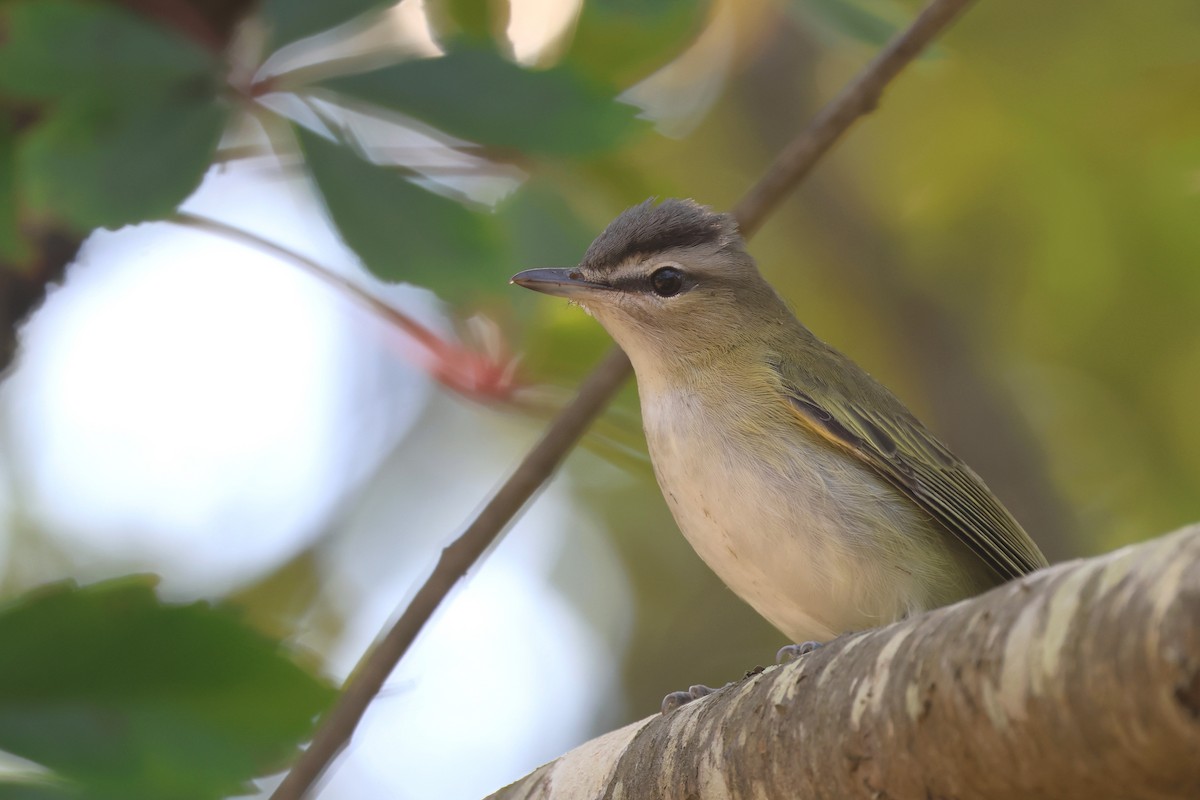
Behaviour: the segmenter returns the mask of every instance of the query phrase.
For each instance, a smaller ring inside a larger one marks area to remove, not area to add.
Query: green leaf
[[[11,266],[20,266],[33,257],[33,249],[21,234],[19,223],[19,208],[16,190],[16,138],[11,119],[6,116],[0,116],[0,264]]]
[[[702,29],[710,4],[709,0],[585,0],[572,42],[565,59],[587,75],[614,85],[629,85],[645,77],[674,58],[693,41]]]
[[[426,0],[424,7],[436,40],[443,41],[453,38],[466,38],[481,42],[487,42],[498,36],[503,37],[509,23],[510,12],[508,0]]]
[[[612,148],[644,126],[635,119],[636,108],[614,102],[612,92],[592,83],[567,66],[535,71],[523,68],[490,49],[467,46],[440,57],[411,60],[368,72],[331,78],[314,85],[412,116],[455,136],[485,144],[535,153],[581,154]]]
[[[370,11],[381,10],[395,4],[397,0],[266,0],[262,3],[261,12],[269,28],[269,48],[273,51],[293,42],[316,35],[342,24]]]
[[[12,252],[10,225],[19,204],[57,217],[81,230],[136,222],[169,214],[197,186],[214,153],[228,112],[219,97],[224,67],[219,57],[165,26],[156,25],[114,4],[65,0],[17,0],[2,7],[7,36],[0,50],[0,90],[16,97],[47,101],[39,125],[23,132],[15,148],[15,165],[4,171],[9,182],[16,173],[16,190],[0,185],[0,254]]]
[[[44,766],[85,788],[87,797],[214,799],[241,791],[249,779],[281,768],[311,732],[313,720],[332,700],[334,690],[296,664],[278,644],[247,628],[232,613],[205,604],[171,605],[158,601],[147,578],[107,582],[82,589],[62,584],[23,597],[0,612],[0,748]],[[71,794],[15,794],[10,783],[8,797],[66,797]]]
[[[384,280],[409,282],[435,289],[464,289],[479,281],[481,271],[492,271],[499,277],[491,220],[454,201],[420,188],[401,169],[378,166],[365,161],[349,149],[297,126],[296,131],[312,177],[329,214],[347,245],[356,252],[370,271]]]
[[[0,783],[0,800],[85,800],[86,796],[82,790],[75,786],[46,782],[13,782],[9,783]]]
[[[222,133],[228,110],[202,90],[198,92],[175,91],[152,97],[130,98],[122,104],[91,98],[79,98],[62,103],[50,118],[25,135],[18,151],[19,181],[31,208],[48,211],[84,230],[102,226],[113,227],[168,215],[196,188],[210,163]]]
[[[594,228],[584,223],[574,211],[570,202],[557,187],[548,181],[534,177],[501,204],[498,210],[498,220],[509,238],[513,259],[520,269],[539,266],[564,266],[578,263],[587,247],[596,236]],[[535,293],[526,292],[515,295],[520,298],[536,298]]]
[[[160,91],[163,86],[219,75],[221,66],[218,57],[169,28],[153,24],[115,4],[61,0],[26,0],[5,5],[0,22],[7,21],[7,31],[0,50],[0,89],[18,97],[51,99],[72,96],[101,94],[122,97]]]

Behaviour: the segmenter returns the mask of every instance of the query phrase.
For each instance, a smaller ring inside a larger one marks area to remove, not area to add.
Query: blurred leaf
[[[443,40],[465,36],[480,42],[486,42],[497,36],[503,36],[508,26],[510,17],[508,0],[426,0],[424,5],[436,38]]]
[[[585,0],[566,60],[587,75],[610,84],[625,86],[635,82],[667,63],[690,44],[701,31],[710,4],[709,0]]]
[[[370,11],[385,9],[396,4],[399,0],[263,0],[261,12],[269,27],[269,49],[273,51],[293,42],[313,36],[340,25]]]
[[[502,203],[498,210],[498,218],[502,227],[509,235],[515,262],[525,268],[556,265],[561,266],[577,264],[597,232],[582,221],[574,211],[570,202],[551,182],[534,177]],[[519,297],[537,298],[536,293],[522,292]]]
[[[0,263],[9,266],[20,266],[33,256],[32,248],[22,235],[19,226],[19,206],[17,200],[15,175],[16,155],[16,138],[11,121],[7,116],[0,116]]]
[[[334,692],[327,684],[299,667],[278,644],[245,627],[232,613],[200,603],[183,606],[161,603],[146,580],[126,578],[81,589],[61,584],[23,597],[0,612],[0,748],[40,764],[85,787],[87,797],[154,798],[218,798],[241,791],[248,780],[281,767],[311,731],[314,718],[331,703]],[[21,789],[42,794],[15,794],[10,784],[8,797],[62,797],[47,787]]]
[[[895,0],[792,0],[790,7],[806,24],[814,23],[837,34],[874,46],[882,46],[911,21],[912,13]],[[933,52],[927,51],[926,57]]]
[[[15,782],[11,783],[0,783],[0,800],[83,800],[86,796],[79,788],[63,784],[44,782]]]
[[[480,283],[482,274],[498,263],[491,219],[471,211],[459,203],[426,190],[411,182],[412,175],[398,168],[373,165],[347,148],[300,127],[295,127],[310,173],[331,217],[346,244],[354,250],[372,273],[385,280],[408,282],[438,290],[459,289]]]
[[[165,26],[156,26],[114,4],[60,0],[23,0],[2,7],[7,28],[0,54],[0,89],[18,97],[51,99],[71,96],[100,94],[127,98],[144,92],[155,93],[166,85],[220,74],[220,59],[193,42]]]
[[[175,87],[175,91],[118,102],[83,97],[61,104],[54,115],[24,136],[18,150],[19,181],[31,207],[52,212],[83,229],[118,226],[168,215],[196,188],[210,163],[222,133],[228,111],[201,87]]]
[[[494,146],[512,148],[535,153],[582,154],[614,147],[643,125],[635,120],[636,108],[614,102],[612,93],[584,79],[568,66],[539,70],[525,69],[492,50],[469,45],[440,57],[411,60],[368,72],[326,79],[315,85],[417,118],[453,135]]]
[[[196,187],[210,161],[222,131],[227,111],[218,99],[223,67],[219,58],[166,27],[157,26],[113,4],[62,0],[19,0],[3,7],[8,34],[0,53],[0,89],[14,96],[50,101],[37,125],[24,131],[15,146],[15,165],[4,173],[10,182],[16,173],[16,198],[32,209],[52,214],[81,229],[122,225],[168,214]],[[0,251],[11,252],[9,227],[16,212],[5,207],[5,199],[15,197],[12,189],[0,199]]]

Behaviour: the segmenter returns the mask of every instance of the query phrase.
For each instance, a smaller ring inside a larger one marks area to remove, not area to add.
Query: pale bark
[[[492,796],[496,800],[584,800],[592,798],[731,798],[964,798],[1088,798],[1200,798],[1200,524],[1105,556],[1057,565],[973,599],[876,630],[843,637],[796,662],[755,675],[666,716],[654,716],[583,745]]]

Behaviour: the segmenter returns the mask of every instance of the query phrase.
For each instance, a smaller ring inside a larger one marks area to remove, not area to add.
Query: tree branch
[[[604,797],[675,798],[721,797],[736,800],[767,797],[852,798],[1022,798],[1151,800],[1200,796],[1200,575],[1200,524],[1104,556],[1057,565],[958,604],[869,632],[845,636],[786,666],[774,667],[664,716],[654,716],[589,742],[491,796],[493,800],[579,800]]]
[[[463,534],[445,550],[437,567],[397,622],[361,660],[332,711],[323,719],[312,742],[272,796],[272,800],[298,800],[304,796],[348,741],[369,704],[425,622],[457,582],[494,541],[534,493],[546,482],[590,423],[629,376],[632,368],[622,351],[615,347],[583,384],[574,402],[556,418],[547,432]],[[908,29],[897,35],[776,159],[732,212],[747,237],[759,228],[789,190],[793,189],[853,123],[876,107],[885,87],[966,7],[971,0],[932,0]]]
[[[797,186],[825,154],[857,120],[876,108],[887,85],[913,60],[966,8],[971,0],[932,0],[906,30],[894,37],[842,92],[822,109],[802,134],[784,148],[759,180],[733,209],[743,235],[748,237],[756,231],[787,194]]]

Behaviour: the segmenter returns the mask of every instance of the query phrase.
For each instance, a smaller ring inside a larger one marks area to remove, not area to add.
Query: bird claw
[[[704,685],[693,685],[686,691],[676,691],[664,696],[661,706],[661,713],[665,715],[690,702],[713,693],[724,687],[715,688]]]
[[[802,643],[788,645],[781,648],[776,655],[776,662],[782,664],[792,661],[810,653],[823,646],[823,643],[814,641],[807,641]]]
[[[678,691],[667,694],[663,699],[661,705],[661,714],[667,715],[684,705],[718,691],[719,689],[700,684],[689,686],[687,691]],[[806,655],[823,646],[823,642],[807,641],[802,643],[784,646],[776,654],[777,663],[786,663]],[[749,678],[764,671],[762,667],[756,667],[745,674],[745,678]],[[724,685],[731,686],[732,682]]]

